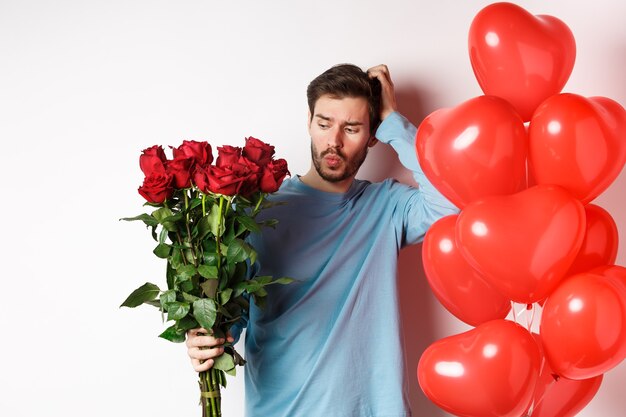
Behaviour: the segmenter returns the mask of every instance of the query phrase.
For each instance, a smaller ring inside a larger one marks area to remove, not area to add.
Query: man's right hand
[[[192,365],[195,371],[200,372],[206,371],[212,367],[214,363],[214,359],[224,353],[224,349],[223,344],[227,341],[232,343],[235,339],[228,333],[226,339],[220,338],[216,338],[208,333],[208,331],[202,328],[197,328],[187,331],[186,345],[188,349],[188,354],[191,359]]]

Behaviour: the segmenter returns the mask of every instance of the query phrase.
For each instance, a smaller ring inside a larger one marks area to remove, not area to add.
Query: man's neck
[[[311,167],[309,171],[304,175],[300,177],[301,181],[308,186],[309,186],[320,191],[335,193],[344,193],[348,191],[354,180],[354,176],[341,181],[336,182],[332,182],[324,179],[320,176],[315,168]]]

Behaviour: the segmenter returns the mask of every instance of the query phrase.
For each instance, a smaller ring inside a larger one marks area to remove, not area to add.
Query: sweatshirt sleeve
[[[402,223],[404,239],[404,244],[411,244],[420,242],[431,225],[442,217],[458,213],[459,209],[440,193],[428,179],[421,168],[416,149],[415,142],[417,129],[414,125],[398,112],[393,112],[381,123],[376,132],[376,138],[382,142],[390,145],[398,155],[400,161],[404,167],[410,170],[419,185],[419,189],[409,188],[404,203]]]

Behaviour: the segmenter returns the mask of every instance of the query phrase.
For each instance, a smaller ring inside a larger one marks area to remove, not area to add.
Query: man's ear
[[[369,139],[368,146],[370,148],[377,144],[380,141],[374,136],[373,136]]]
[[[307,129],[310,134],[310,132],[312,119],[311,117],[311,113],[309,109],[307,112]]]

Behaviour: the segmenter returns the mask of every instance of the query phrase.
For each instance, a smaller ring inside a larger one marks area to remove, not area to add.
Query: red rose
[[[165,164],[167,160],[162,146],[158,145],[153,146],[143,150],[139,160],[140,167],[145,176],[149,176],[155,173],[159,173],[164,174],[166,171]]]
[[[166,165],[167,172],[174,177],[174,187],[181,189],[190,187],[192,171],[194,162],[193,158],[189,157],[179,157],[167,162]]]
[[[168,173],[157,173],[155,172],[145,177],[143,184],[138,190],[138,191],[148,202],[158,204],[162,203],[171,196],[174,190],[172,186],[173,176]]]
[[[192,141],[184,140],[182,144],[177,148],[172,148],[174,159],[181,158],[192,158],[195,164],[206,166],[210,165],[213,161],[212,149],[210,144],[205,141],[200,142],[191,140]]]
[[[278,190],[284,179],[288,175],[290,175],[286,160],[281,159],[269,162],[264,168],[260,182],[260,191],[268,193],[272,193]]]
[[[235,172],[228,167],[223,168],[216,166],[211,166],[207,168],[197,167],[194,176],[194,182],[199,189],[205,194],[212,193],[220,194],[230,196],[237,194],[244,179],[237,176]]]
[[[227,145],[218,148],[218,156],[216,162],[216,166],[220,168],[230,166],[238,161],[241,155],[241,148]]]
[[[244,196],[248,196],[259,190],[259,181],[262,169],[255,163],[242,156],[239,158],[238,162],[232,165],[232,168],[237,177],[242,178],[242,184],[239,193]]]
[[[208,172],[207,172],[210,167],[203,168],[205,167],[196,166],[193,176],[193,182],[200,191],[206,194],[210,193],[209,192],[208,183]]]
[[[246,143],[243,149],[243,156],[247,158],[255,163],[261,167],[263,167],[271,161],[274,154],[275,153],[274,146],[268,144],[256,138],[252,137],[246,138]]]

